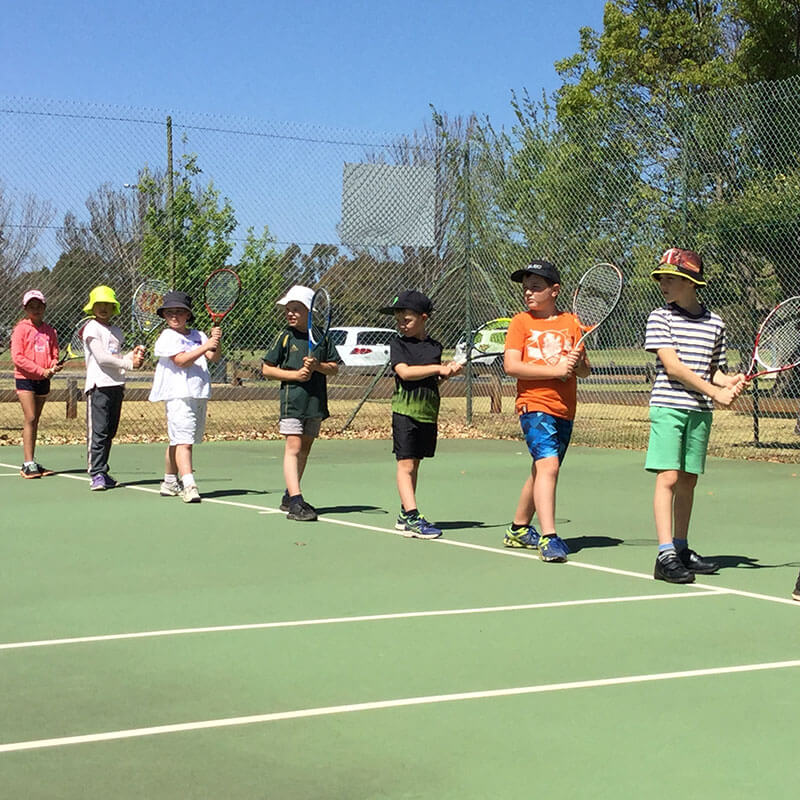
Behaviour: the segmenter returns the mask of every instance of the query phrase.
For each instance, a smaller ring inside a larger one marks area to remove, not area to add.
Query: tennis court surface
[[[518,441],[442,441],[436,458],[422,465],[418,495],[422,512],[446,531],[440,541],[407,540],[393,531],[397,506],[392,455],[387,441],[318,441],[312,453],[303,489],[322,516],[317,523],[288,522],[277,510],[282,492],[282,441],[207,443],[196,449],[196,475],[205,502],[194,506],[158,496],[163,445],[120,445],[112,450],[113,475],[127,486],[90,494],[80,447],[39,447],[37,459],[60,474],[31,482],[18,477],[18,448],[0,448],[0,495],[3,511],[0,541],[0,776],[3,798],[393,798],[788,798],[796,796],[796,710],[800,701],[800,605],[789,599],[800,561],[796,506],[800,479],[797,465],[711,460],[697,490],[692,545],[724,568],[686,588],[653,581],[652,477],[644,472],[640,452],[573,448],[567,456],[559,487],[558,530],[573,550],[568,564],[543,564],[534,554],[502,548],[502,539],[530,461]]]

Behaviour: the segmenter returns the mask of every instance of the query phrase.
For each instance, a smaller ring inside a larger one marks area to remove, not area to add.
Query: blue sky
[[[269,0],[265,2],[160,0],[90,2],[75,0],[5,3],[0,46],[1,93],[6,96],[91,101],[177,111],[203,112],[379,131],[409,131],[429,118],[429,102],[451,115],[488,114],[495,126],[512,122],[509,102],[511,89],[552,90],[559,84],[552,62],[577,51],[580,26],[602,27],[603,0],[349,0]]]

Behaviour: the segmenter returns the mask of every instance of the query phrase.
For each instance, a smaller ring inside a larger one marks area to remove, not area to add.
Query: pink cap
[[[33,289],[28,291],[24,294],[22,304],[24,308],[27,305],[29,301],[33,299],[37,299],[46,305],[46,299],[42,292],[38,290]]]

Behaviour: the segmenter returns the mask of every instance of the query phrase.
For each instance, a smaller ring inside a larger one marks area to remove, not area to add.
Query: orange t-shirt
[[[505,349],[521,351],[522,362],[543,365],[554,365],[571,350],[582,334],[577,318],[571,313],[561,311],[548,320],[535,317],[529,312],[522,312],[512,318],[505,341]],[[541,380],[518,379],[515,409],[518,414],[539,411],[564,419],[575,419],[577,392],[577,380],[574,375],[565,382],[558,378]]]

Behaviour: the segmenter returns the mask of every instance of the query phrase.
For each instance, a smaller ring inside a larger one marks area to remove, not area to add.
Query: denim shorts
[[[15,378],[15,387],[16,391],[29,391],[38,396],[45,396],[49,394],[51,385],[50,379],[37,379]]]
[[[573,421],[556,417],[544,412],[535,411],[521,414],[519,420],[529,451],[534,461],[554,456],[558,458],[560,464],[563,460],[570,441],[573,428]]]

